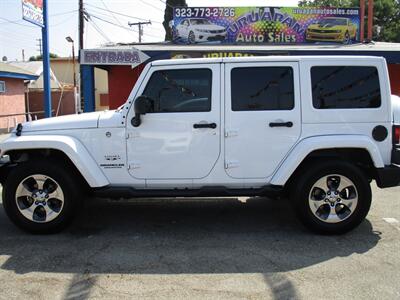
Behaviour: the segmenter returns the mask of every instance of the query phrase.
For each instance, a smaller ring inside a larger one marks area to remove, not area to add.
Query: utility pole
[[[369,0],[368,3],[368,23],[367,38],[369,42],[371,42],[373,37],[373,20],[374,16],[373,12],[374,0]]]
[[[37,47],[38,45],[39,49],[38,48],[40,56],[42,57],[42,53],[43,55],[42,50],[42,39],[40,38],[35,40],[39,41],[38,42]]]
[[[51,89],[50,84],[50,68],[49,45],[49,34],[48,11],[48,0],[43,0],[43,13],[44,25],[42,28],[43,53],[42,59],[43,61],[43,74],[44,96],[44,109],[46,118],[52,117]]]
[[[83,49],[83,45],[84,29],[84,13],[83,4],[83,0],[79,0],[79,51],[78,55],[80,59],[80,50]]]
[[[80,65],[79,71],[80,75],[80,79],[79,98],[78,102],[79,102],[78,112],[82,111],[83,101],[84,101],[83,96],[83,88],[82,71],[82,67],[80,63],[81,59],[81,51],[84,47],[83,41],[84,39],[84,15],[83,0],[79,0],[79,26],[78,24],[79,30],[79,34],[78,57],[78,61]]]
[[[139,43],[143,42],[142,41],[143,31],[143,25],[151,25],[151,21],[146,21],[148,22],[140,22],[130,23],[129,21],[128,25],[131,26],[138,26],[139,34]]]
[[[360,42],[364,43],[364,32],[365,12],[365,0],[360,0]]]
[[[26,50],[22,49],[22,60],[24,63],[25,59],[25,51]]]

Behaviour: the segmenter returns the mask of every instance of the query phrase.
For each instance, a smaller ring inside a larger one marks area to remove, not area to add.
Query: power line
[[[31,25],[23,24],[18,23],[24,20],[19,20],[15,21],[11,20],[1,17],[0,18],[0,19],[5,21],[7,22],[4,22],[0,23],[0,25],[7,24],[5,23],[10,23],[15,24],[21,26],[33,28],[34,28],[38,27],[36,26]]]
[[[108,42],[111,42],[107,36],[103,33],[99,29],[95,24],[94,22],[88,22],[88,24],[90,24],[95,31],[101,36],[104,37],[102,38]]]
[[[171,5],[167,2],[162,0],[158,0],[167,6],[171,8],[173,8],[175,7]]]
[[[65,23],[71,19],[71,17],[66,17],[68,18],[64,19],[61,21],[55,24],[50,24],[50,27],[55,27]]]
[[[111,41],[108,37],[98,26],[92,18],[92,16],[86,13],[86,15],[87,15],[90,22],[90,23],[95,30],[108,42],[112,42]]]
[[[106,20],[95,15],[91,14],[89,15],[93,18],[94,18],[98,19],[109,24],[122,28],[130,30],[135,32],[139,32],[138,31],[127,27],[116,24],[108,20]],[[149,34],[144,34],[151,37],[159,38],[159,36],[157,36]]]
[[[123,26],[121,22],[120,22],[118,18],[117,19],[114,13],[110,11],[108,7],[104,1],[105,0],[101,0],[101,1],[103,5],[108,11],[110,15],[115,19],[120,26]],[[126,28],[125,30],[129,32],[133,35],[133,33],[129,30]]]
[[[19,23],[25,21],[22,19],[14,20],[10,20],[6,18],[2,17],[0,17],[0,19],[4,20],[5,22],[0,23],[0,25],[1,25],[5,24],[10,23],[26,27],[37,28],[37,26],[25,24],[23,24]],[[53,14],[49,16],[57,16],[69,14],[77,11],[78,10],[74,10],[70,11],[59,13]]]
[[[125,14],[110,10],[107,10],[103,8],[96,6],[88,3],[84,5],[86,5],[91,7],[94,8],[104,11],[110,12],[114,14],[123,16],[129,18],[136,19],[142,21],[148,21],[148,19],[146,19],[130,15]],[[154,23],[162,24],[163,23],[158,21],[152,20],[150,19],[151,22]],[[98,13],[97,11],[96,13]]]
[[[160,11],[164,11],[158,7],[155,6],[143,0],[139,0],[140,2],[148,6]]]

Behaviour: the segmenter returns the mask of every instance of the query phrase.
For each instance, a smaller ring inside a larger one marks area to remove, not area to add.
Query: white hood
[[[76,114],[57,117],[48,118],[30,122],[23,123],[22,132],[39,131],[57,130],[74,129],[79,129],[98,128],[98,120],[102,112],[92,112],[90,113]]]

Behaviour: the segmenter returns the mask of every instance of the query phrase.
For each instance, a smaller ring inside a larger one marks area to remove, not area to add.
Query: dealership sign
[[[43,0],[22,0],[22,9],[23,19],[36,25],[42,26],[43,27],[44,26],[43,11]]]
[[[150,57],[144,53],[136,49],[85,49],[81,51],[81,64],[94,65],[129,65],[135,67],[140,64],[148,60]]]
[[[247,43],[256,44],[260,43],[283,44],[291,44],[320,42],[351,43],[359,40],[360,14],[359,8],[312,8],[290,7],[175,7],[173,13],[173,20],[170,24],[173,32],[173,39],[175,43],[193,44],[198,43],[224,43],[228,44]]]

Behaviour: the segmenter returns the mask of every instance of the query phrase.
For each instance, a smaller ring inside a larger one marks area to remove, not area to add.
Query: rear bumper
[[[376,181],[379,188],[385,188],[392,187],[400,185],[400,166],[398,165],[389,165],[391,166],[386,166],[383,168],[377,168],[376,171],[377,171],[376,176]]]

